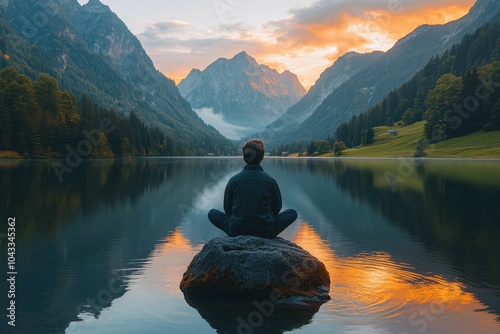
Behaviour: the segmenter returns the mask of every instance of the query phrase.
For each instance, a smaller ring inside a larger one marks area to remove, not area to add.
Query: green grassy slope
[[[344,157],[385,157],[389,158],[408,157],[412,157],[416,148],[418,140],[423,137],[424,122],[419,122],[410,126],[404,127],[378,127],[374,129],[375,134],[374,143],[364,147],[345,150],[342,155]],[[426,149],[426,157],[433,158],[500,158],[500,131],[484,132],[480,131],[463,137],[455,138],[436,144],[429,145]],[[393,129],[398,131],[398,136],[393,136],[387,135],[388,129]]]

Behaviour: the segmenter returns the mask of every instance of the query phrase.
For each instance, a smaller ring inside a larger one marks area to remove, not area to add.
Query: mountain
[[[336,60],[334,65],[326,69],[320,76],[320,77],[305,96],[297,103],[288,109],[286,113],[266,128],[266,130],[256,136],[265,138],[267,140],[271,139],[270,134],[275,136],[269,141],[281,141],[289,134],[285,131],[280,131],[293,126],[298,126],[311,116],[316,109],[332,91],[336,89],[356,74],[365,69],[382,56],[383,52],[375,52],[362,54],[354,52],[350,52]],[[281,139],[277,136],[281,134]]]
[[[355,74],[332,91],[305,121],[298,125],[294,124],[288,120],[295,118],[287,115],[294,112],[294,107],[290,108],[282,117],[287,122],[277,127],[269,127],[264,130],[268,144],[273,145],[300,140],[306,141],[325,138],[332,135],[337,127],[342,123],[372,107],[383,99],[388,93],[413,77],[429,60],[433,56],[440,54],[462,39],[465,34],[471,33],[494,18],[499,9],[498,2],[494,0],[478,0],[466,16],[458,20],[442,25],[422,25],[396,43],[393,48],[381,55],[367,67]],[[325,85],[320,78],[316,84]]]
[[[420,135],[429,140],[436,141],[458,137],[482,130],[487,131],[500,130],[500,91],[495,88],[495,78],[500,78],[500,44],[498,38],[500,34],[500,11],[494,19],[471,34],[467,34],[460,43],[454,45],[442,55],[434,57],[410,80],[391,92],[379,103],[373,107],[339,126],[335,132],[335,139],[356,146],[369,144],[367,129],[386,125],[389,117],[395,123],[401,123],[407,126],[425,119],[425,126]],[[458,85],[459,89],[453,93],[452,82]],[[488,94],[481,94],[482,89],[487,90]],[[473,105],[467,102],[472,100],[476,101]]]
[[[247,132],[254,132],[265,127],[282,115],[286,110],[307,93],[295,75],[288,71],[281,73],[264,65],[258,64],[255,59],[243,51],[230,59],[220,58],[211,64],[203,71],[194,68],[187,77],[179,83],[178,87],[180,92],[191,104],[195,109],[210,108],[214,114],[218,115],[227,123],[234,126],[245,127]]]
[[[0,0],[0,19],[3,30],[0,34],[0,51],[10,57],[5,66],[14,66],[20,71],[34,77],[40,72],[44,72],[58,79],[64,89],[68,89],[77,96],[89,95],[100,105],[126,114],[133,110],[149,125],[158,126],[181,141],[206,151],[215,146],[224,147],[230,145],[229,141],[213,128],[206,125],[192,109],[190,105],[180,94],[174,82],[166,77],[156,69],[137,38],[131,33],[123,22],[109,8],[98,0],[92,0],[82,6],[75,0]]]

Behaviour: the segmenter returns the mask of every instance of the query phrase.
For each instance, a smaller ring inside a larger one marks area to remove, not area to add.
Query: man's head
[[[242,148],[243,155],[244,161],[248,164],[259,164],[263,161],[265,151],[264,146],[264,141],[257,139],[252,139],[247,141]]]

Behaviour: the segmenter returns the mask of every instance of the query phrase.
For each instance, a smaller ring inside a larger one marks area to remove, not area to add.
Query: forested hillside
[[[157,127],[147,127],[139,118],[136,112],[132,111],[128,117],[120,116],[114,111],[96,105],[92,99],[85,95],[78,101],[76,96],[66,90],[62,92],[58,80],[46,74],[40,74],[37,80],[32,80],[26,75],[18,73],[14,68],[10,67],[0,71],[0,151],[14,151],[27,158],[61,158],[72,152],[76,152],[83,158],[93,158],[135,156],[160,156],[223,154],[231,150],[230,147],[215,148],[214,152],[208,152],[201,147],[188,146],[165,134]]]
[[[439,141],[449,138],[465,135],[478,130],[495,130],[500,128],[500,23],[498,17],[495,21],[464,37],[461,43],[454,46],[440,57],[436,56],[411,80],[392,92],[380,103],[366,112],[339,126],[334,137],[347,143],[354,143],[354,145],[367,144],[364,139],[370,128],[397,123],[408,125],[421,120],[426,120],[425,134],[426,138]]]
[[[232,143],[213,128],[205,124],[192,109],[190,105],[180,94],[174,82],[167,78],[156,69],[137,38],[131,33],[123,22],[108,7],[96,0],[81,6],[76,0],[52,1],[18,0],[14,1],[0,1],[0,69],[12,66],[20,73],[25,74],[34,81],[40,73],[47,73],[58,81],[62,89],[71,91],[79,99],[85,95],[90,96],[95,103],[104,108],[115,110],[117,114],[127,117],[133,109],[142,121],[150,127],[158,127],[164,134],[172,137],[190,152],[207,151],[224,151],[226,155],[232,152]],[[49,19],[40,22],[36,21],[40,13]]]
[[[436,55],[442,55],[445,51],[461,41],[466,34],[471,34],[484,25],[494,21],[499,11],[498,0],[477,0],[466,16],[442,25],[422,25],[409,34],[402,38],[389,50],[385,52],[369,66],[355,74],[328,95],[307,119],[301,121],[299,126],[294,126],[294,122],[289,122],[288,112],[280,119],[285,122],[266,130],[272,131],[267,142],[273,147],[279,144],[287,144],[295,140],[308,141],[321,139],[332,135],[341,124],[348,121],[353,117],[369,110],[382,101],[391,91],[396,89],[409,80],[428,63],[429,59]],[[309,109],[303,109],[304,114]]]
[[[433,57],[422,70],[406,83],[391,92],[378,105],[340,125],[332,136],[325,139],[309,142],[298,141],[293,143],[278,145],[273,151],[273,155],[280,155],[284,152],[301,154],[307,151],[309,155],[330,153],[335,142],[344,142],[349,147],[371,144],[374,137],[373,127],[388,125],[409,125],[422,120],[426,121],[425,130],[422,136],[435,142],[466,135],[479,130],[491,131],[500,129],[500,14],[492,22],[479,29],[475,33],[466,35],[460,43],[453,46],[442,55]]]

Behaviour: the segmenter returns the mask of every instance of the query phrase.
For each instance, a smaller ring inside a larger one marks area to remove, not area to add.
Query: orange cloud
[[[405,36],[422,24],[442,24],[461,17],[467,13],[471,6],[458,4],[443,6],[438,5],[412,9],[409,13],[393,14],[385,9],[374,9],[349,13],[341,13],[334,16],[325,14],[326,19],[330,17],[332,21],[320,18],[316,21],[303,22],[300,18],[294,17],[284,20],[271,23],[269,27],[274,27],[276,44],[290,52],[300,50],[335,49],[329,53],[330,60],[334,60],[347,52],[352,51],[364,52],[378,50],[386,51],[399,39]]]
[[[393,13],[383,6],[364,10],[360,9],[344,8],[345,12],[341,13],[322,13],[319,9],[315,11],[315,15],[302,13],[298,11],[295,16],[279,21],[269,23],[266,28],[271,31],[275,42],[274,46],[278,46],[278,54],[274,47],[269,50],[264,49],[262,54],[253,54],[257,59],[267,64],[273,64],[278,68],[286,68],[299,75],[303,83],[307,82],[307,86],[312,85],[312,78],[317,78],[324,69],[329,66],[339,57],[350,51],[367,52],[378,50],[385,51],[389,49],[399,40],[423,24],[433,25],[446,23],[464,16],[470,8],[474,1],[470,0],[464,0],[459,3],[442,5],[438,0],[432,5],[421,3],[420,7],[409,8],[397,14]],[[316,60],[317,66],[311,67],[311,57],[314,53],[316,57],[321,57],[323,61]],[[293,61],[293,55],[301,55],[302,61]],[[306,71],[303,67],[310,67]]]
[[[266,64],[281,71],[287,69],[298,75],[303,84],[309,88],[324,70],[331,65],[339,57],[350,51],[369,52],[376,50],[387,51],[399,40],[423,24],[443,24],[464,16],[475,2],[474,0],[428,0],[405,2],[400,1],[374,0],[364,2],[341,0],[335,2],[324,0],[320,0],[308,7],[291,10],[291,17],[267,23],[260,27],[250,27],[245,24],[228,25],[206,31],[195,31],[187,24],[176,21],[152,25],[140,38],[151,51],[159,70],[178,82],[187,75],[192,68],[203,69],[218,58],[222,57],[229,58],[243,50],[256,58],[258,62]],[[165,31],[167,35],[159,35],[157,31]]]

